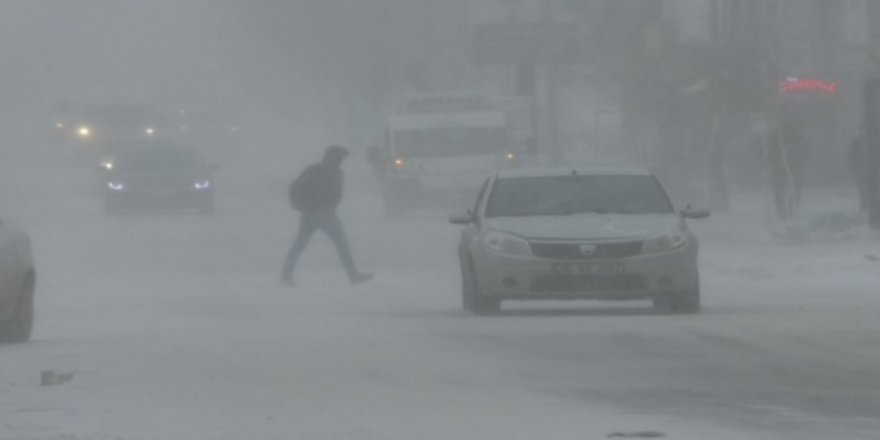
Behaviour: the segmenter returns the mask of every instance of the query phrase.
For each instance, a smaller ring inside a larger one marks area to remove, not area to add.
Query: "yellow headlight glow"
[[[80,137],[88,137],[91,135],[91,131],[89,127],[85,126],[83,126],[78,128],[77,132]]]

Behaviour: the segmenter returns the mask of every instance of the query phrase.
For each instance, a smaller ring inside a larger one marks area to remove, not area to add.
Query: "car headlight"
[[[105,161],[101,162],[100,166],[108,171],[113,169],[114,167],[114,163],[111,161]]]
[[[156,131],[154,128],[150,127],[149,127],[145,129],[145,134],[149,136],[150,136],[154,135]]]
[[[196,190],[203,190],[208,189],[211,185],[210,181],[206,180],[202,180],[204,181],[196,181],[193,186]]]
[[[91,136],[91,129],[87,126],[82,126],[77,129],[77,133],[79,137],[83,138],[87,138]]]
[[[528,241],[523,238],[513,234],[499,231],[490,231],[483,235],[483,242],[486,247],[493,251],[505,254],[527,256],[532,255],[531,247]]]
[[[683,246],[687,243],[687,234],[679,228],[675,228],[674,230],[651,237],[644,241],[642,251],[647,254],[650,253],[666,252]]]
[[[110,190],[116,191],[120,191],[125,189],[125,187],[123,183],[119,182],[109,181],[107,185]]]

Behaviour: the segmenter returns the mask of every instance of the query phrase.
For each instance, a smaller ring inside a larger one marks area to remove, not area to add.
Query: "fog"
[[[867,0],[234,0],[8,0],[0,3],[0,131],[0,342],[0,385],[0,440],[463,438],[875,439],[880,431],[878,259],[877,121],[870,120],[880,27],[880,9]],[[33,278],[32,333],[16,341],[28,310],[26,296]],[[314,227],[301,255],[288,249]],[[342,176],[338,181],[332,151],[340,154]]]

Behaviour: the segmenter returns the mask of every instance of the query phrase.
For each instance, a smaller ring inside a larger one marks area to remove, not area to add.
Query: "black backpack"
[[[299,177],[291,182],[288,188],[288,197],[291,208],[297,211],[301,211],[303,208],[303,202],[304,196],[303,185],[301,184],[302,174]]]

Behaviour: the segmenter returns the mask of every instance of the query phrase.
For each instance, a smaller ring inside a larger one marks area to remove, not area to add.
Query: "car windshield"
[[[488,203],[486,217],[544,216],[565,215],[588,213],[605,214],[609,213],[630,214],[665,214],[674,212],[670,200],[656,179],[649,175],[572,175],[564,176],[520,177],[498,179],[493,186]]]
[[[130,149],[119,154],[116,158],[120,170],[139,171],[170,172],[197,169],[201,164],[201,160],[195,151],[181,147],[164,146],[149,148],[146,147]]]

